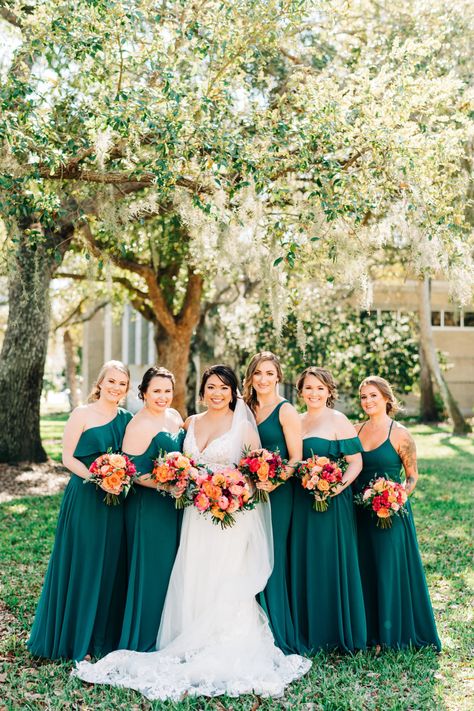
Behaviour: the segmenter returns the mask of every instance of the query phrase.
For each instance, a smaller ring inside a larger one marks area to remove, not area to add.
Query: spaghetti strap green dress
[[[366,648],[366,625],[363,594],[358,561],[355,515],[351,487],[347,487],[342,493],[331,499],[326,512],[316,512],[313,508],[313,497],[296,481],[290,542],[292,613],[295,629],[296,651],[301,654],[313,654],[321,650],[337,650],[348,652]],[[313,455],[324,456],[334,461],[341,457],[363,451],[358,437],[336,440],[330,440],[318,437],[310,437],[303,440],[303,455],[305,459]]]
[[[392,526],[386,529],[378,528],[370,510],[357,506],[356,515],[360,568],[365,604],[369,645],[381,645],[398,649],[403,649],[412,646],[416,648],[433,645],[439,652],[441,645],[437,631],[423,567],[419,551],[411,505],[407,501],[408,516],[394,516]],[[363,469],[353,486],[356,493],[360,493],[373,479],[380,476],[400,483],[402,462],[390,439],[392,424],[387,439],[378,447],[370,451],[363,451]]]
[[[181,512],[175,508],[174,500],[169,496],[164,496],[152,489],[137,485],[134,492],[130,493],[125,504],[125,526],[127,546],[128,581],[125,611],[119,648],[143,652],[154,651],[164,602],[172,569],[179,543]],[[178,433],[160,432],[152,439],[145,452],[140,455],[129,455],[140,474],[150,473],[153,467],[153,460],[162,453],[181,450],[185,434],[181,428]]]
[[[295,653],[295,634],[290,605],[290,579],[289,542],[295,486],[295,479],[291,478],[270,493],[271,511],[274,547],[274,567],[265,589],[259,596],[259,602],[266,613],[274,636],[276,645],[286,654]],[[282,427],[279,420],[279,410],[286,400],[278,404],[269,416],[258,425],[258,429],[262,446],[270,451],[278,450],[282,458],[288,458],[288,451]]]
[[[82,660],[86,655],[101,656],[117,648],[122,624],[126,587],[126,557],[124,527],[124,505],[110,506],[104,503],[105,492],[73,473],[64,493],[60,509],[54,545],[27,647],[32,655],[52,659],[65,659]],[[120,452],[125,428],[133,415],[120,407],[116,417],[107,424],[87,429],[82,433],[73,455],[88,467],[96,458],[110,449],[114,452]]]

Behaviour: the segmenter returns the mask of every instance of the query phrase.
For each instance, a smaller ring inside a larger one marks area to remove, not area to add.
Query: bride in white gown
[[[264,588],[272,569],[272,534],[269,504],[259,504],[252,510],[235,514],[235,526],[222,530],[193,507],[188,507],[184,513],[180,544],[170,580],[157,639],[157,652],[146,653],[118,650],[95,663],[79,662],[72,673],[87,682],[113,685],[135,689],[151,700],[179,700],[183,695],[196,696],[238,695],[252,693],[264,696],[281,696],[288,684],[308,671],[311,661],[297,655],[285,656],[275,645],[265,614],[254,598]],[[207,406],[206,413],[188,418],[184,452],[215,471],[238,461],[244,447],[259,447],[258,432],[251,413],[237,394],[237,378],[229,367],[217,365],[204,372],[200,395]]]

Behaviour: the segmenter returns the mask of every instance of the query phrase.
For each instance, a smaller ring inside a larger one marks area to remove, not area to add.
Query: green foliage
[[[54,538],[55,525],[61,496],[31,497],[0,504],[2,561],[0,573],[3,625],[0,646],[0,672],[2,680],[2,703],[7,710],[45,708],[57,711],[64,708],[105,711],[121,709],[128,711],[220,711],[224,708],[242,711],[258,708],[264,711],[285,707],[318,711],[375,711],[382,708],[386,711],[422,710],[427,711],[463,711],[469,709],[469,657],[472,641],[469,619],[465,612],[472,595],[470,523],[471,519],[473,442],[468,438],[450,436],[446,428],[430,428],[425,426],[412,429],[420,455],[420,480],[413,502],[421,553],[425,566],[443,650],[440,656],[430,649],[383,652],[377,656],[372,652],[353,655],[321,654],[316,656],[310,673],[289,688],[283,699],[274,700],[247,696],[238,698],[198,699],[186,698],[177,703],[150,702],[131,690],[84,684],[70,676],[72,664],[32,659],[25,646]]]
[[[270,349],[281,355],[287,381],[294,382],[303,369],[310,365],[329,368],[337,380],[340,395],[356,405],[359,383],[370,374],[376,374],[386,378],[391,382],[400,397],[410,392],[417,381],[419,370],[418,344],[413,319],[407,316],[397,317],[393,314],[385,312],[378,317],[374,312],[370,313],[346,309],[335,305],[332,310],[315,310],[308,319],[303,316],[299,322],[294,314],[290,314],[284,325],[280,337],[275,333],[268,309],[260,320],[256,346],[258,350]]]

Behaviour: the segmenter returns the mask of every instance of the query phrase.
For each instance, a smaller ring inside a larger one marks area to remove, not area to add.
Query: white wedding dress
[[[232,696],[253,693],[265,696],[280,697],[289,683],[307,672],[311,665],[310,661],[297,655],[286,656],[275,645],[265,614],[254,598],[264,588],[272,569],[272,544],[269,504],[258,504],[254,510],[237,513],[234,527],[223,530],[191,506],[185,509],[179,548],[170,580],[158,635],[156,652],[144,653],[121,650],[111,653],[96,663],[80,662],[72,673],[87,682],[112,685],[135,689],[151,700],[178,700],[184,696],[214,696],[225,694]],[[229,465],[238,460],[249,426],[239,402],[231,430],[213,441],[200,453],[196,443],[193,417],[184,444],[184,452],[215,470]]]

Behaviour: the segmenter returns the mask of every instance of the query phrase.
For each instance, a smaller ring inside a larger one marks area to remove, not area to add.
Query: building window
[[[464,312],[463,317],[464,315],[464,327],[470,328],[474,328],[474,311],[466,311],[468,312]]]
[[[474,311],[450,310],[441,310],[439,311],[432,311],[432,316],[431,321],[434,328],[458,329],[467,328],[474,328]]]

